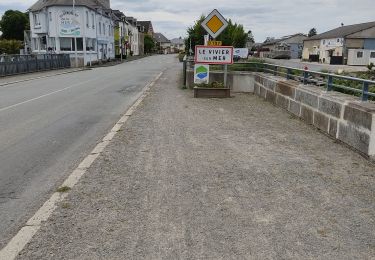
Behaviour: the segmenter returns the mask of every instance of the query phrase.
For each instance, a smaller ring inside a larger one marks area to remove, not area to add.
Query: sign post
[[[202,48],[203,46],[196,46],[195,61],[196,63],[215,64],[224,64],[224,86],[227,87],[227,65],[233,63],[233,47],[229,46],[221,46],[222,42],[215,40],[227,27],[228,23],[224,17],[215,9],[205,18],[201,25],[214,40],[205,42],[205,46],[206,45],[210,46],[207,48]]]

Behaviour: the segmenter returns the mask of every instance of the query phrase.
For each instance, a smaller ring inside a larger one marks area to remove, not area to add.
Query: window
[[[93,30],[95,27],[95,23],[94,14],[92,14],[92,26]]]
[[[370,54],[370,58],[375,58],[375,52],[371,52]]]
[[[103,25],[103,35],[106,35],[106,30],[104,22]]]
[[[71,43],[72,39],[73,38],[60,38],[60,50],[63,51],[71,51],[72,49]]]
[[[39,14],[38,13],[34,13],[33,15],[34,23],[34,27],[39,27],[40,25]]]
[[[83,38],[76,38],[77,44],[77,51],[83,51]],[[74,52],[75,50],[75,42],[73,37],[72,39],[72,48]]]
[[[90,12],[86,11],[86,25],[88,29],[89,27],[89,13]]]
[[[86,50],[89,51],[95,51],[95,39],[89,38],[87,38],[86,41]]]
[[[101,28],[102,30],[101,23],[99,21],[99,27],[98,25],[99,29],[99,34],[101,34]]]
[[[49,21],[52,21],[52,12],[49,12]]]
[[[340,39],[337,39],[338,44],[340,41]]]
[[[364,52],[361,51],[357,52],[357,58],[363,58],[363,53]]]
[[[60,38],[60,50],[63,51],[75,51],[75,43],[74,38]],[[76,38],[77,42],[77,51],[83,51],[83,38]]]

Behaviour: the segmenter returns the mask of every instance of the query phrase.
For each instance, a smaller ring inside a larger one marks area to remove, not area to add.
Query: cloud
[[[342,22],[345,24],[351,24],[370,21],[374,20],[373,11],[374,4],[372,0],[290,0],[286,1],[276,0],[218,0],[214,1],[194,0],[111,0],[112,9],[119,9],[129,16],[133,16],[140,20],[152,20],[156,31],[161,32],[170,38],[185,36],[187,28],[195,23],[201,14],[207,14],[215,8],[219,10],[227,19],[231,19],[235,22],[243,24],[246,30],[252,30],[255,37],[256,41],[263,41],[267,36],[278,37],[299,32],[306,33],[313,27],[317,28],[318,32],[323,32],[339,26]],[[34,0],[16,0],[11,2],[8,0],[0,0],[0,14],[9,9],[19,9],[24,11],[33,4]]]

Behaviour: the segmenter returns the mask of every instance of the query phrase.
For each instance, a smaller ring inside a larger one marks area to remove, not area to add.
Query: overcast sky
[[[118,9],[122,11],[128,16],[133,16],[141,20],[152,20],[155,31],[163,33],[170,39],[175,37],[186,36],[186,28],[190,26],[198,19],[201,14],[207,15],[211,11],[216,8],[227,18],[244,25],[246,31],[251,29],[257,42],[264,41],[266,37],[278,37],[300,32],[307,33],[311,27],[316,27],[319,33],[338,27],[342,22],[346,25],[371,21],[375,21],[375,0],[258,0],[217,0],[213,1],[193,0],[111,0],[111,5],[113,9]],[[0,0],[0,14],[9,9],[16,9],[24,11],[33,4],[37,0]]]

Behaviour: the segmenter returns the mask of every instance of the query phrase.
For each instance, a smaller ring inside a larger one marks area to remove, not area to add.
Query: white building
[[[128,34],[128,41],[130,54],[134,56],[138,56],[140,54],[139,51],[139,33],[137,25],[137,19],[136,19],[133,17],[126,17],[126,21],[127,21],[126,27]]]
[[[73,67],[75,64],[75,58],[77,53],[79,67],[85,65],[92,61],[105,60],[110,59],[115,57],[114,44],[114,24],[109,4],[109,0],[96,1],[90,0],[76,0],[74,12],[73,11],[72,0],[38,0],[30,9],[31,49],[33,53],[59,53],[70,54]],[[77,49],[75,45],[75,40],[77,43]]]

